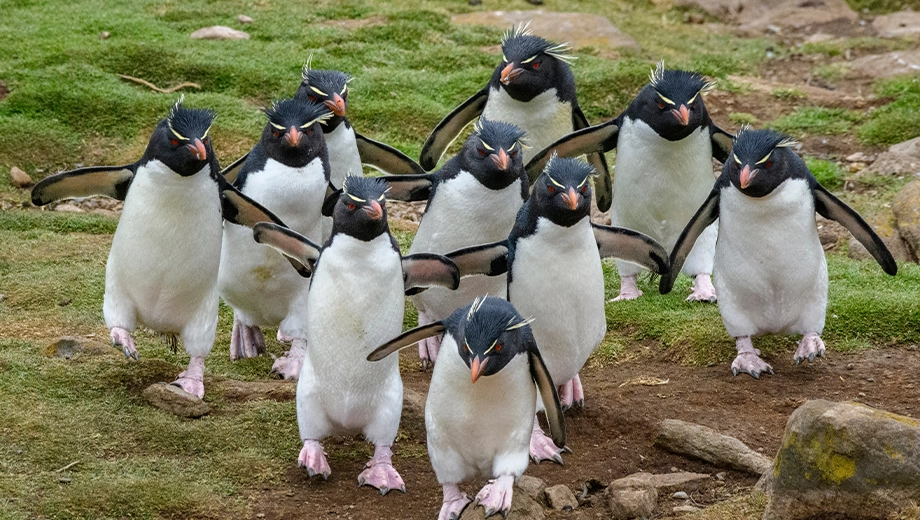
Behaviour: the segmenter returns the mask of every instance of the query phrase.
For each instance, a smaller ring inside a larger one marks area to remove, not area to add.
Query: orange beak
[[[478,380],[482,373],[489,359],[485,359],[481,361],[478,356],[471,362],[471,367],[472,383],[474,384]]]
[[[383,216],[383,210],[381,205],[376,201],[370,201],[370,206],[365,206],[363,209],[370,218],[374,220],[380,220]]]
[[[578,202],[578,193],[570,186],[568,192],[561,195],[564,202],[568,205],[569,209],[574,210],[577,208]]]
[[[508,169],[510,162],[509,157],[505,151],[505,150],[500,148],[499,153],[497,154],[491,154],[491,158],[496,167],[503,171]]]
[[[346,112],[346,107],[344,99],[338,94],[333,94],[333,99],[331,100],[324,101],[324,103],[333,113],[335,115],[340,117],[345,116]]]
[[[507,85],[523,73],[523,69],[518,68],[514,68],[514,63],[510,63],[501,71],[500,81],[502,84]]]
[[[689,124],[689,119],[690,115],[689,110],[686,106],[682,104],[679,109],[672,109],[671,112],[675,117],[681,125],[686,126]]]
[[[297,147],[301,140],[303,135],[296,127],[292,126],[285,135],[285,139],[288,145],[293,147]]]
[[[186,145],[189,150],[192,154],[197,160],[207,160],[207,153],[206,149],[204,145],[200,139],[195,139],[193,144]]]
[[[751,183],[754,177],[758,171],[757,169],[751,170],[750,165],[745,165],[742,170],[740,174],[740,187],[743,189],[747,188]]]

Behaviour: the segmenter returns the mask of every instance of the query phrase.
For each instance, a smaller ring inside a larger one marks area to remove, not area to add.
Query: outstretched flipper
[[[221,176],[223,176],[229,183],[233,184],[238,176],[245,162],[248,157],[249,153],[247,153],[235,161],[220,172]]]
[[[440,321],[411,329],[382,345],[367,356],[367,361],[378,361],[383,359],[394,352],[413,345],[426,338],[442,334],[446,330],[446,326]]]
[[[256,224],[260,222],[272,222],[282,226],[286,225],[280,219],[260,204],[244,194],[221,177],[218,177],[223,218],[232,223],[252,228]]]
[[[714,124],[709,125],[712,148],[712,156],[717,160],[722,163],[726,161],[733,145],[734,136],[726,132]]]
[[[431,174],[416,175],[386,176],[382,177],[387,181],[389,188],[386,194],[387,200],[395,200],[409,202],[428,201],[433,183],[433,178]]]
[[[426,171],[431,171],[435,167],[445,151],[467,125],[481,115],[488,99],[489,89],[487,85],[456,108],[439,123],[429,136],[424,145],[421,152],[419,163]]]
[[[320,253],[320,247],[302,235],[284,226],[269,222],[259,222],[253,228],[253,235],[256,242],[267,245],[279,251],[289,260],[301,276],[310,277]]]
[[[597,175],[594,179],[594,189],[596,202],[599,210],[605,212],[609,209],[612,203],[612,182],[608,166],[605,158],[602,152],[588,155],[587,160],[594,168]],[[586,117],[579,107],[576,104],[573,108],[573,128],[575,131],[590,127],[590,125]]]
[[[420,253],[402,257],[402,263],[404,286],[407,295],[416,294],[427,287],[439,286],[454,290],[459,286],[460,274],[458,269],[454,262],[444,256],[430,253]]]
[[[402,152],[388,145],[368,138],[355,132],[356,142],[361,162],[369,165],[383,172],[394,175],[424,174],[425,170],[416,162]]]
[[[663,274],[659,286],[660,294],[668,294],[673,287],[674,282],[697,239],[702,232],[718,218],[719,214],[720,190],[718,184],[712,191],[681,233],[670,256],[670,269]]]
[[[662,246],[650,237],[639,232],[624,228],[592,224],[593,232],[602,258],[613,257],[640,265],[657,274],[664,274],[668,272],[668,262],[667,253]]]
[[[593,153],[603,153],[616,148],[619,129],[619,119],[615,119],[596,126],[585,128],[564,136],[535,155],[528,163],[525,168],[532,183],[539,177],[554,152],[561,158],[574,158]],[[596,188],[600,192],[600,183]]]
[[[885,244],[858,213],[818,184],[816,183],[813,187],[816,211],[824,217],[838,222],[850,231],[853,235],[873,256],[887,274],[896,275],[898,268],[896,262]]]
[[[539,391],[543,403],[552,441],[559,448],[565,448],[566,438],[565,423],[556,388],[536,345],[532,345],[528,351],[530,371]]]
[[[490,276],[496,276],[506,273],[508,269],[508,243],[506,239],[502,241],[459,249],[445,255],[457,265],[461,277],[479,274]]]
[[[124,201],[135,174],[135,164],[121,166],[87,167],[59,173],[45,178],[38,183],[32,190],[31,195],[32,203],[37,206],[42,206],[61,199],[102,195]]]

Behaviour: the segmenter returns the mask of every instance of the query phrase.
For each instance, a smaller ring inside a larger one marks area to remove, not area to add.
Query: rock
[[[882,78],[905,74],[914,74],[920,71],[920,49],[911,49],[913,50],[894,51],[882,54],[866,55],[849,62],[849,72],[847,76],[853,78]]]
[[[734,18],[743,8],[744,0],[674,0],[674,5],[681,7],[698,7],[713,16],[723,19]]]
[[[897,226],[896,230],[900,237],[914,253],[920,250],[920,207],[920,180],[914,180],[903,187],[901,191],[895,196],[891,209]],[[888,231],[883,227],[882,231]]]
[[[99,35],[99,38],[103,40],[105,40],[109,39],[111,35],[110,32],[106,31],[102,31]]]
[[[810,400],[800,407],[789,418],[772,472],[772,481],[768,488],[768,501],[763,520],[797,520],[806,518],[847,516],[856,511],[864,518],[887,518],[898,510],[920,501],[920,421],[851,402],[839,403],[822,400]]]
[[[920,35],[920,12],[916,12],[911,10],[903,10],[905,11],[876,16],[873,20],[871,26],[876,32],[878,36],[885,38],[900,38]]]
[[[113,355],[120,354],[120,351],[100,342],[94,341],[79,337],[68,336],[64,336],[45,347],[43,352],[46,356],[67,359],[73,359],[83,356]]]
[[[820,32],[834,32],[839,31],[838,27],[844,27],[858,24],[858,16],[844,0],[744,0],[741,5],[741,9],[736,18],[741,32],[761,34],[767,32],[782,33],[800,31],[810,34],[816,32],[813,27],[821,27],[826,30]]]
[[[842,225],[835,221],[824,218],[820,215],[816,214],[816,225],[820,242],[824,250],[828,251],[836,249],[843,239],[850,236],[848,231]]]
[[[906,154],[896,153],[889,152],[882,152],[878,157],[867,169],[867,171],[881,175],[887,176],[903,174],[911,175],[920,172],[920,158]]]
[[[522,475],[514,485],[519,489],[528,495],[529,497],[538,502],[542,502],[546,486],[546,482],[539,478],[527,475]]]
[[[642,487],[651,486],[655,488],[658,493],[670,494],[685,489],[695,489],[704,481],[710,481],[710,475],[697,473],[685,472],[677,472],[665,474],[654,474],[639,472],[614,481],[609,485],[619,487]]]
[[[247,40],[251,37],[247,33],[225,26],[213,26],[200,29],[193,32],[190,36],[193,39],[224,40],[243,39]]]
[[[81,208],[73,204],[69,203],[63,203],[55,206],[54,211],[71,212],[79,213],[84,212]]]
[[[912,262],[916,261],[899,228],[898,220],[892,208],[882,208],[879,212],[866,218],[867,223],[871,226],[882,239],[895,259],[900,262]],[[845,236],[849,237],[848,257],[859,260],[872,260],[872,256],[864,246],[844,229]]]
[[[29,186],[33,184],[31,177],[25,172],[19,168],[14,166],[10,170],[10,175],[12,184],[17,187],[22,188]]]
[[[739,440],[729,436],[723,435],[708,427],[676,420],[665,419],[654,442],[657,447],[662,447],[676,453],[693,457],[709,462],[720,467],[726,467],[758,475],[762,474],[771,464],[770,459],[752,450]]]
[[[680,491],[679,492],[675,492],[672,496],[672,498],[676,499],[685,500],[689,499],[689,495],[686,492]]]
[[[619,479],[612,482],[604,492],[604,496],[612,519],[617,520],[629,520],[635,518],[650,518],[655,509],[658,495],[655,487],[650,484],[637,481],[629,481],[625,479]]]
[[[513,494],[511,510],[507,518],[526,520],[541,520],[545,518],[545,515],[542,504],[530,497],[528,493],[520,489],[516,483]],[[472,504],[461,515],[460,520],[485,520],[485,513],[484,509],[481,505],[473,509]],[[471,497],[475,495],[476,491],[471,493]]]
[[[165,383],[155,383],[146,388],[143,392],[144,397],[154,406],[160,409],[174,414],[178,416],[190,418],[197,418],[210,413],[210,407],[201,399],[196,396],[189,393],[176,386]]]
[[[473,12],[452,16],[451,23],[459,24],[486,25],[506,29],[516,24],[530,22],[529,29],[536,35],[558,42],[569,42],[573,47],[618,48],[639,49],[638,43],[631,37],[621,32],[605,16],[578,12],[552,12],[540,10],[530,10],[526,11],[507,11]]]
[[[862,152],[856,152],[844,158],[847,162],[870,162],[875,159],[871,156],[867,155]]]
[[[229,379],[218,381],[213,388],[227,399],[238,402],[245,402],[263,399],[278,401],[287,401],[294,400],[296,396],[296,382],[287,380],[276,380],[248,382]]]
[[[920,136],[903,142],[892,145],[889,147],[888,152],[895,154],[907,155],[913,157],[920,158]]]
[[[578,502],[572,491],[564,484],[554,486],[545,488],[545,493],[547,501],[550,507],[555,510],[573,510],[578,507]]]
[[[238,23],[243,24],[249,24],[253,23],[254,19],[250,17],[245,15],[240,14],[237,18]]]
[[[700,508],[688,505],[683,505],[681,506],[675,506],[672,510],[674,514],[681,513],[694,513],[703,510]]]

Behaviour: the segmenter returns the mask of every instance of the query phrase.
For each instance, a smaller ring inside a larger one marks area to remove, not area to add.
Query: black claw
[[[757,371],[753,372],[749,372],[750,375],[756,379],[760,380],[759,379],[760,375],[760,371]]]
[[[423,372],[427,372],[429,366],[429,362],[427,359],[423,359],[422,362],[422,370]]]
[[[733,376],[738,377],[736,376],[740,373],[739,372],[736,368],[732,368]]]
[[[308,477],[313,478],[311,477],[315,476],[315,473],[313,469],[308,467],[307,470]]]
[[[768,369],[768,373],[771,375],[775,375],[773,370],[772,367],[769,367]]]
[[[573,452],[570,447],[566,446],[562,447],[562,452],[570,453],[574,453]]]
[[[552,457],[552,461],[557,463],[561,465],[563,465],[563,461],[560,455],[557,453]]]
[[[364,484],[365,486],[366,480],[362,478],[360,479],[358,479],[358,487],[362,487]]]
[[[324,481],[328,481],[328,479],[331,473],[325,472],[321,474],[323,475]]]
[[[796,357],[794,359],[795,363],[797,366],[801,364],[802,358]]]
[[[381,495],[386,495],[389,490],[390,490],[389,488],[384,486],[385,487],[379,488]]]
[[[808,357],[809,362],[813,362],[817,354],[813,353]]]
[[[405,494],[406,492],[406,488],[404,484],[400,489],[400,491],[404,493]]]

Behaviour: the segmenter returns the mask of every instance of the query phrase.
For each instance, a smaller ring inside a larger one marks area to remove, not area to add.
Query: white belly
[[[346,126],[343,121],[333,131],[325,134],[325,139],[328,151],[330,166],[330,182],[337,188],[341,188],[345,178],[349,175],[363,176],[363,168],[357,147],[354,129]]]
[[[527,133],[526,138],[530,149],[523,149],[523,160],[525,165],[534,154],[542,150],[560,138],[572,132],[573,128],[571,103],[560,101],[556,95],[556,89],[550,89],[527,102],[517,101],[510,97],[504,89],[498,88],[490,91],[482,116],[488,120],[508,122],[516,125]]]
[[[822,332],[826,309],[828,283],[826,261],[816,230],[813,196],[804,180],[787,180],[771,194],[759,199],[745,196],[732,186],[721,191],[719,235],[716,246],[714,284],[719,295],[719,307],[728,333],[734,337],[766,333],[789,333]]]
[[[580,370],[592,352],[603,339],[606,332],[606,325],[603,272],[595,239],[587,217],[571,228],[561,227],[541,217],[536,233],[517,242],[509,289],[509,300],[523,317],[534,317],[531,328],[546,365],[555,384],[559,385],[573,378]]]

